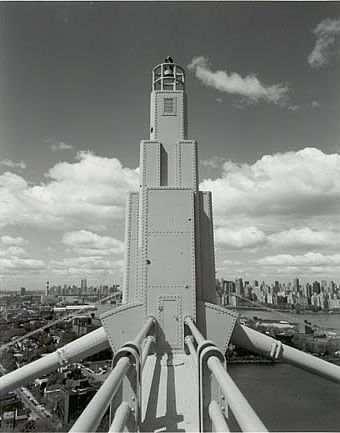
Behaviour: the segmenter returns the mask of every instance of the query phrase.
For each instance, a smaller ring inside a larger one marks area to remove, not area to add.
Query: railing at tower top
[[[213,426],[216,431],[228,431],[226,408],[228,406],[235,416],[242,430],[265,430],[263,424],[225,370],[223,354],[210,342],[205,339],[191,318],[186,318],[185,323],[191,334],[186,336],[185,341],[189,354],[193,359],[200,381],[200,392],[202,427],[202,431],[212,431]],[[111,412],[115,414],[110,431],[120,431],[127,424],[133,426],[128,429],[133,432],[139,421],[140,388],[138,391],[138,375],[142,370],[149,353],[154,337],[150,329],[154,319],[149,318],[133,342],[124,344],[114,360],[113,368],[110,375],[99,390],[83,414],[73,427],[72,431],[94,431],[93,425],[77,427],[77,422],[97,422],[106,411],[113,396],[124,382],[124,378],[130,374],[134,374],[135,389],[129,389],[126,395],[136,395],[135,399],[131,401],[117,400]],[[34,379],[52,371],[62,365],[89,356],[110,346],[104,328],[100,328],[68,344],[51,354],[0,377],[0,393],[4,394]],[[285,345],[274,339],[237,323],[231,335],[231,341],[239,346],[275,359],[289,362],[300,368],[340,384],[340,367]],[[211,385],[209,375],[213,378],[222,394],[221,398],[208,390]]]
[[[266,428],[260,419],[225,369],[224,364],[225,360],[223,355],[212,342],[205,339],[196,326],[192,318],[186,317],[185,322],[193,336],[187,336],[185,340],[191,355],[197,359],[199,381],[200,427],[200,432],[212,431],[211,422],[215,431],[222,431],[226,432],[230,431],[227,421],[226,405],[227,403],[242,431],[257,431],[267,432]],[[215,400],[211,400],[207,394],[217,396],[221,393],[217,390],[212,389],[213,384],[210,378],[210,372],[214,378],[219,389],[222,393],[221,399],[223,407]],[[193,339],[196,343],[197,349],[193,346]]]
[[[340,383],[340,367],[334,364],[330,363],[311,355],[281,343],[281,342],[243,325],[237,323],[231,336],[231,342],[238,346],[248,350],[277,360],[281,360],[289,363],[299,368],[319,376],[336,383]]]
[[[185,74],[183,69],[179,66],[173,63],[163,63],[158,65],[153,69],[152,74],[152,90],[184,90],[185,86]]]
[[[205,339],[196,326],[192,318],[188,317],[184,321],[192,334],[185,337],[185,342],[191,356],[195,359],[200,379],[200,431],[212,431],[211,422],[216,431],[229,431],[229,427],[226,421],[225,405],[223,400],[227,402],[236,420],[243,431],[266,431],[265,427],[236,385],[226,371],[223,364],[225,360],[223,354],[217,349],[213,343]],[[333,382],[340,383],[340,367],[293,348],[243,325],[236,323],[230,340],[238,346],[274,359],[285,361],[304,370],[327,379]],[[209,389],[207,378],[207,371],[210,371],[223,395],[221,404],[214,400],[210,400],[203,394],[208,390],[211,395],[215,394],[213,388]],[[193,343],[196,342],[197,350]]]
[[[92,432],[96,431],[102,419],[117,393],[120,388],[125,377],[128,377],[130,400],[132,395],[132,399],[130,402],[126,401],[119,401],[115,411],[115,415],[111,424],[110,431],[123,431],[127,423],[130,424],[129,431],[138,431],[140,420],[140,402],[141,398],[140,379],[141,369],[149,352],[153,337],[147,335],[154,322],[154,318],[149,318],[133,342],[127,342],[116,354],[113,361],[113,369],[108,377],[87,406],[82,413],[69,432]],[[141,346],[144,340],[145,344],[141,355]],[[124,399],[124,391],[122,394]]]

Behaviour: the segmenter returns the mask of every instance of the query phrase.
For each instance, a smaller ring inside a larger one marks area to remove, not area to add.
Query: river
[[[301,332],[304,320],[307,320],[313,324],[317,325],[327,331],[336,332],[340,337],[340,314],[316,313],[300,313],[300,314],[285,312],[281,312],[262,310],[242,309],[238,309],[237,312],[252,319],[255,316],[265,319],[270,319],[285,320],[297,323],[301,326]]]
[[[288,364],[280,363],[278,364],[233,364],[228,366],[228,371],[268,429],[272,431],[327,431],[340,432],[340,389],[339,385],[326,380],[296,368]],[[230,423],[231,431],[236,431],[235,423]]]
[[[269,430],[274,431],[327,431],[340,432],[340,386],[317,376],[311,374],[285,363],[277,364],[232,364],[228,366],[228,371]],[[284,313],[279,314],[270,311],[248,310],[237,310],[240,314],[252,318],[256,316],[265,319],[280,319],[302,324],[305,319],[328,331],[336,332],[340,337],[340,314],[310,313],[304,314]],[[235,423],[230,426],[235,431]]]

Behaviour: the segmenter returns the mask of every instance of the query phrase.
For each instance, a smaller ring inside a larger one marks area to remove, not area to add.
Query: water
[[[233,364],[228,366],[228,371],[269,430],[276,431],[340,431],[340,386],[317,376],[311,374],[285,363],[278,364]],[[306,320],[328,331],[336,332],[340,336],[340,314],[308,313],[297,314],[291,313],[277,313],[269,311],[247,310],[237,310],[241,314],[251,318],[255,316],[265,319],[280,319],[300,323]],[[231,425],[232,430],[236,429],[235,425]]]
[[[335,332],[340,336],[340,314],[316,313],[305,313],[297,314],[291,313],[273,312],[265,310],[263,311],[247,309],[240,309],[236,311],[247,317],[252,318],[255,316],[265,319],[272,319],[285,320],[297,323],[302,326],[302,321],[307,320],[313,324],[318,326],[325,330]]]
[[[307,431],[311,432],[318,431],[340,431],[340,389],[339,385],[298,369],[288,364],[234,364],[228,366],[228,371],[247,399],[268,429],[272,431]],[[232,431],[238,430],[234,425],[230,425]]]

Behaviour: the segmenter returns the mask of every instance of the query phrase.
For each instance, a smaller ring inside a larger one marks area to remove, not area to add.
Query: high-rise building
[[[81,279],[81,292],[82,294],[86,293],[87,289],[87,280],[85,279]]]
[[[319,294],[321,290],[320,282],[316,281],[314,281],[312,286],[313,288],[313,294]]]
[[[303,287],[303,294],[306,298],[310,299],[312,294],[312,287],[309,283],[305,283],[307,284]]]
[[[244,297],[244,286],[242,278],[239,278],[235,280],[235,291],[236,295],[243,297]]]
[[[294,278],[293,281],[293,287],[295,292],[298,292],[300,289],[300,283],[298,278]]]
[[[280,290],[280,285],[279,281],[275,281],[274,284],[274,293],[277,294]]]
[[[23,296],[27,295],[26,294],[26,290],[25,287],[21,287],[20,291],[20,295]]]

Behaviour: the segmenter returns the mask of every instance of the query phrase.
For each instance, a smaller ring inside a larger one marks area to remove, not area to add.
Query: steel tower
[[[187,100],[184,70],[169,57],[152,70],[150,139],[140,142],[140,191],[128,194],[126,218],[124,288],[123,305],[101,315],[102,327],[68,344],[57,350],[0,378],[0,392],[6,393],[63,365],[85,358],[110,346],[113,352],[112,371],[71,429],[72,432],[96,432],[104,413],[110,408],[110,432],[133,431],[229,431],[229,415],[231,411],[242,431],[267,431],[264,425],[226,371],[224,353],[230,341],[239,346],[274,359],[279,359],[340,384],[340,368],[336,366],[285,345],[276,340],[240,324],[236,314],[215,304],[215,274],[211,193],[198,190],[197,143],[188,139],[187,116]]]

